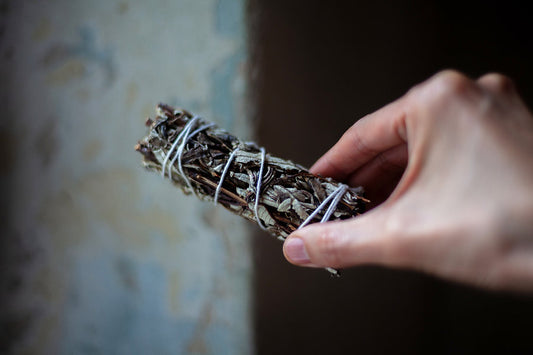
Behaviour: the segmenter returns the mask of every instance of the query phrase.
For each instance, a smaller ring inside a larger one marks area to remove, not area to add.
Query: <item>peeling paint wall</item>
[[[3,187],[1,232],[2,238],[1,280],[2,304],[0,352],[27,354],[123,354],[142,353],[248,354],[252,348],[250,325],[250,265],[247,226],[226,211],[185,196],[160,177],[143,170],[133,146],[145,132],[143,124],[159,101],[188,108],[247,138],[251,135],[244,110],[246,58],[243,17],[243,0],[113,1],[58,0],[54,1],[0,1],[0,141],[1,147],[0,182]]]

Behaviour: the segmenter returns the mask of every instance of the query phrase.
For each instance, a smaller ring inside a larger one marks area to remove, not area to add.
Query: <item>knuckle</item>
[[[469,78],[462,74],[456,71],[452,70],[446,70],[441,72],[436,75],[433,81],[433,86],[435,91],[442,97],[447,97],[445,98],[453,97],[461,95],[470,90],[474,87],[473,82]]]
[[[446,106],[455,100],[475,97],[479,90],[474,82],[462,73],[454,70],[445,70],[436,74],[431,78],[425,82],[413,88],[409,93],[415,111],[420,110],[427,110],[438,109]]]
[[[478,81],[481,85],[488,88],[501,93],[508,93],[514,91],[515,86],[513,80],[509,78],[509,77],[499,73],[490,73],[481,77]]]

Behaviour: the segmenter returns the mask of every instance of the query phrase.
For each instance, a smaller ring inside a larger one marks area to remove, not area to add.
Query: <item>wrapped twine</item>
[[[258,146],[254,143],[242,141],[216,125],[181,109],[159,103],[156,118],[147,120],[146,124],[149,128],[149,134],[140,140],[135,149],[143,155],[143,163],[146,168],[159,172],[163,177],[167,177],[186,194],[193,193],[201,199],[219,204],[236,214],[255,222],[263,229],[282,240],[295,230],[311,223],[339,220],[351,218],[363,212],[366,200],[362,195],[363,191],[362,187],[352,188],[331,179],[311,174],[303,167],[292,162],[267,154],[264,148]],[[334,274],[338,274],[337,270],[328,268]]]

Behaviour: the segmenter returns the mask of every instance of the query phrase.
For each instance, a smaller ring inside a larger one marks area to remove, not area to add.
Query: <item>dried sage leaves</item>
[[[305,168],[290,161],[266,154],[263,149],[253,143],[243,141],[212,123],[181,109],[159,103],[156,117],[147,121],[149,132],[136,146],[136,150],[142,154],[144,166],[167,177],[186,194],[194,193],[200,198],[207,201],[214,201],[216,194],[218,204],[247,219],[256,222],[271,234],[283,240],[303,223],[313,223],[321,221],[331,205],[331,198],[327,201],[328,197],[337,194],[337,203],[329,212],[331,220],[347,219],[356,216],[364,210],[366,200],[362,196],[363,191],[362,187],[338,189],[342,184],[331,179],[311,174]]]

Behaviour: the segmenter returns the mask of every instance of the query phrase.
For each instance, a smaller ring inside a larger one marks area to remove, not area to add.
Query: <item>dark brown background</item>
[[[491,71],[502,72],[514,78],[528,105],[533,105],[533,34],[529,12],[511,2],[439,2],[423,1],[382,3],[367,1],[293,1],[251,0],[249,4],[250,47],[252,55],[252,105],[257,111],[259,141],[271,152],[309,166],[338,139],[355,120],[399,97],[412,86],[442,69],[455,68],[474,78]],[[256,271],[255,292],[255,316],[256,348],[258,354],[348,353],[371,354],[431,353],[440,354],[533,353],[533,297],[484,292],[411,272],[390,270],[374,267],[362,267],[345,271],[341,279],[331,279],[325,271],[295,268],[283,259],[279,242],[260,233],[254,240]]]

